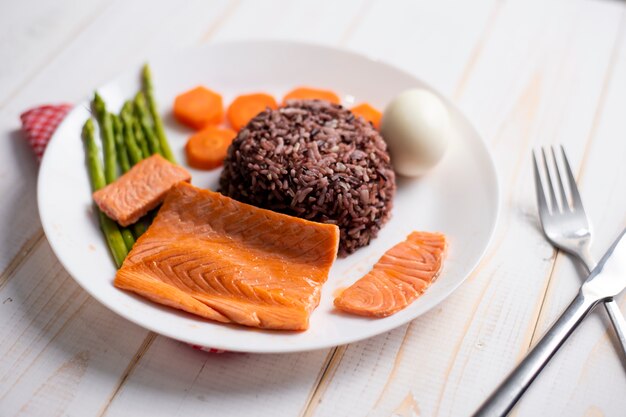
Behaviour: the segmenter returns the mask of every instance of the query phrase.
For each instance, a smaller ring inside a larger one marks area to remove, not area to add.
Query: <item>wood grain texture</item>
[[[117,316],[89,297],[59,265],[47,243],[44,239],[34,249],[28,262],[19,267],[0,292],[0,315],[3,319],[0,324],[0,409],[5,416],[20,415],[94,415],[114,390],[119,377],[145,336],[146,331]]]
[[[376,1],[369,7],[360,24],[352,30],[351,38],[345,40],[345,46],[362,54],[385,61],[413,73],[447,95],[451,95],[476,47],[480,44],[484,30],[489,23],[492,12],[498,6],[498,2],[493,0],[481,0],[466,4],[462,2],[431,2],[425,1],[397,2],[395,7],[384,1]],[[451,7],[456,11],[450,14]]]
[[[209,409],[212,415],[244,416],[249,415],[296,416],[319,372],[327,352],[317,351],[301,354],[275,355],[260,355],[236,353],[212,354],[193,350],[181,343],[159,336],[107,410],[106,416],[149,415],[171,416],[175,415],[204,416]],[[145,401],[136,401],[141,397]]]
[[[362,343],[349,346],[314,415],[325,416],[361,415],[390,415],[409,404],[422,415],[437,416],[469,415],[528,349],[554,262],[554,250],[542,239],[536,218],[529,157],[532,146],[541,143],[563,142],[578,159],[593,125],[594,112],[601,100],[604,79],[610,66],[613,45],[618,33],[623,5],[586,3],[548,5],[508,2],[501,6],[492,31],[478,56],[458,102],[491,144],[501,177],[504,204],[501,220],[491,252],[478,270],[463,287],[436,309],[414,321],[405,332],[401,329]],[[529,407],[523,415],[543,415],[542,405],[561,394],[554,378],[545,382],[556,388],[527,397]],[[589,397],[580,395],[583,407],[591,404]],[[610,390],[610,382],[605,382],[598,390]],[[614,398],[615,408],[624,407]]]
[[[598,308],[584,323],[546,369],[543,375],[531,389],[528,395],[535,396],[537,401],[523,401],[520,405],[518,415],[530,415],[540,409],[547,415],[574,415],[578,414],[616,416],[624,413],[624,401],[614,394],[626,390],[625,358],[615,353],[621,350],[610,329],[610,322],[603,308]],[[620,31],[615,43],[610,66],[607,71],[601,100],[594,115],[594,127],[586,139],[585,154],[573,155],[575,165],[579,167],[578,180],[586,211],[594,227],[594,239],[592,251],[598,260],[616,236],[626,225],[626,195],[621,191],[626,189],[626,169],[623,163],[626,158],[626,142],[622,140],[626,127],[623,111],[626,106],[626,10],[621,17]],[[533,343],[542,335],[574,296],[585,274],[572,258],[559,254],[545,298]],[[623,311],[626,304],[626,300],[623,296],[618,299]]]
[[[235,415],[309,416],[396,415],[447,416],[468,415],[543,332],[573,294],[581,276],[569,259],[557,254],[542,238],[536,219],[528,151],[539,144],[563,143],[580,175],[581,192],[596,229],[594,252],[599,255],[612,239],[618,226],[625,226],[624,171],[625,144],[626,46],[623,3],[598,1],[558,2],[491,1],[467,2],[345,1],[160,1],[70,2],[63,0],[51,4],[30,0],[0,4],[0,58],[17,64],[0,70],[0,291],[0,415],[16,415]],[[98,85],[158,50],[215,41],[262,38],[297,40],[345,47],[392,63],[418,76],[454,98],[490,144],[497,162],[504,199],[501,221],[489,254],[463,287],[441,305],[408,325],[367,341],[330,350],[288,355],[207,354],[148,332],[114,315],[85,294],[59,266],[41,232],[35,206],[36,163],[17,131],[19,112],[41,102],[77,101]],[[597,313],[582,327],[516,409],[517,415],[621,415],[626,403],[623,394],[626,375],[606,330],[608,319]]]
[[[360,0],[350,0],[338,2],[328,0],[295,2],[286,0],[272,0],[260,2],[248,0],[241,3],[227,21],[213,35],[210,40],[214,42],[237,40],[268,39],[275,39],[335,45],[349,28],[353,18],[358,18],[358,12],[364,6]]]
[[[0,3],[0,61],[4,63],[0,68],[0,109],[9,100],[27,83],[48,64],[51,59],[74,37],[79,35],[101,12],[108,2],[101,0],[92,0],[77,2],[70,0],[63,0],[51,2],[42,2],[34,0]]]

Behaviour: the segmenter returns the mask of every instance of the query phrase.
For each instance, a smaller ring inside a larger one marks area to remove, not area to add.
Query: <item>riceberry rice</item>
[[[239,133],[229,148],[220,180],[220,192],[242,202],[318,222],[336,224],[340,229],[339,255],[344,256],[369,243],[389,218],[395,189],[395,177],[385,143],[379,133],[367,122],[341,106],[318,100],[290,100],[285,107],[275,110],[267,109],[255,117]]]

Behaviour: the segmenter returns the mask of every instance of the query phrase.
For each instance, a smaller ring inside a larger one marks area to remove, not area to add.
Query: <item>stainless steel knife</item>
[[[593,308],[603,301],[613,298],[622,292],[626,287],[626,228],[614,242],[596,267],[590,274],[581,287],[576,297],[552,326],[521,362],[497,389],[482,405],[473,417],[498,417],[507,415],[536,377],[568,337]]]

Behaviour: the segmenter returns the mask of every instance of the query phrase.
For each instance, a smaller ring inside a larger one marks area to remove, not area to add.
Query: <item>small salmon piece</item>
[[[191,175],[182,167],[168,161],[159,155],[154,155],[139,162],[126,173],[120,177],[116,181],[93,193],[93,199],[101,210],[109,217],[117,222],[122,226],[127,226],[136,222],[143,216],[163,202],[166,194],[174,185],[182,181],[190,182]]]
[[[114,283],[116,287],[137,293],[155,302],[186,311],[215,321],[268,329],[301,330],[308,328],[310,315],[319,303],[322,286],[336,257],[339,243],[339,228],[335,225],[317,223],[244,204],[223,195],[181,182],[174,186],[167,196],[152,225],[138,240],[117,273]]]
[[[340,294],[334,301],[334,305],[339,309],[352,314],[370,317],[385,317],[393,314],[405,308],[421,295],[434,281],[440,273],[447,245],[444,234],[424,232],[412,232],[407,239],[388,250],[374,266],[372,270]]]

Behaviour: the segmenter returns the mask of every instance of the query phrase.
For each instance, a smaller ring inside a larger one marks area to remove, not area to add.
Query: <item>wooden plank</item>
[[[36,205],[36,179],[37,163],[33,154],[23,137],[19,127],[19,115],[0,112],[0,188],[0,192],[3,197],[0,202],[0,288],[4,283],[13,269],[18,266],[26,257],[34,244],[43,237],[43,232],[40,227]]]
[[[545,415],[622,415],[626,402],[622,397],[616,394],[626,391],[626,374],[623,367],[626,362],[610,328],[610,322],[603,308],[599,308],[585,322],[548,366],[527,394],[530,399],[521,402],[518,415],[535,416],[540,411]],[[626,158],[626,121],[622,115],[626,105],[626,12],[622,16],[620,35],[616,42],[611,70],[606,76],[602,100],[594,116],[594,127],[589,134],[584,154],[574,155],[571,162],[579,167],[579,184],[586,211],[594,227],[594,244],[591,250],[598,259],[616,236],[626,225],[626,196],[623,192],[626,187],[626,171],[623,162]],[[569,257],[559,254],[533,339],[534,344],[572,299],[585,275]],[[626,300],[623,296],[619,299],[623,312],[626,305]]]
[[[325,350],[300,354],[262,355],[235,353],[215,354],[192,350],[187,346],[169,339],[158,337],[107,410],[105,416],[121,416],[147,414],[162,416],[178,415],[193,416],[205,416],[208,412],[212,415],[244,416],[249,415],[295,416],[319,373],[327,354]]]
[[[27,262],[17,269],[14,275],[0,291],[0,316],[4,318],[0,323],[0,406],[3,415],[94,415],[113,392],[122,373],[144,338],[147,332],[111,312],[88,296],[62,268],[44,238],[34,249]]]
[[[462,2],[440,2],[416,1],[390,4],[384,1],[377,1],[372,4],[362,22],[345,42],[347,47],[374,58],[383,60],[408,71],[414,74],[449,96],[453,94],[453,88],[457,83],[476,48],[480,48],[480,43],[484,30],[489,27],[490,21],[499,8],[498,1],[482,0],[466,4]]]
[[[95,0],[76,2],[69,0],[64,0],[49,2],[25,1],[3,2],[0,6],[0,62],[4,63],[0,68],[0,107],[37,73],[60,49],[89,25],[93,19],[99,15],[107,3],[102,0]]]
[[[211,40],[217,41],[272,39],[295,41],[301,41],[324,44],[337,44],[351,24],[353,19],[359,19],[358,11],[368,5],[360,0],[351,0],[338,2],[330,0],[308,0],[296,2],[287,0],[273,0],[260,2],[248,0],[242,3],[235,14],[229,20],[227,24],[223,25]]]
[[[180,5],[175,2],[153,2],[146,0],[137,0],[132,2],[118,1],[109,7],[79,36],[74,39],[56,56],[50,61],[43,72],[32,80],[5,108],[10,112],[18,112],[29,106],[48,101],[63,100],[75,102],[91,94],[94,88],[117,75],[120,71],[144,61],[152,53],[164,48],[194,44],[202,34],[221,17],[228,3],[224,0],[215,2],[203,2],[196,0],[188,4]],[[50,80],[72,80],[71,83],[51,83]]]
[[[563,141],[574,158],[579,158],[593,123],[593,115],[600,98],[624,5],[612,3],[532,3],[516,1],[503,4],[482,52],[478,54],[457,100],[491,145],[500,175],[504,202],[500,223],[492,249],[481,266],[461,288],[440,306],[403,329],[346,348],[339,366],[329,371],[330,379],[318,403],[313,403],[308,414],[319,416],[367,415],[418,415],[445,416],[469,415],[528,348],[553,264],[553,251],[540,234],[535,214],[530,159],[530,150],[533,144]],[[548,379],[555,388],[544,399],[563,395],[554,379]],[[624,403],[620,397],[614,407],[623,409]],[[610,384],[606,381],[602,388],[610,391]],[[540,407],[526,415],[538,415]]]

